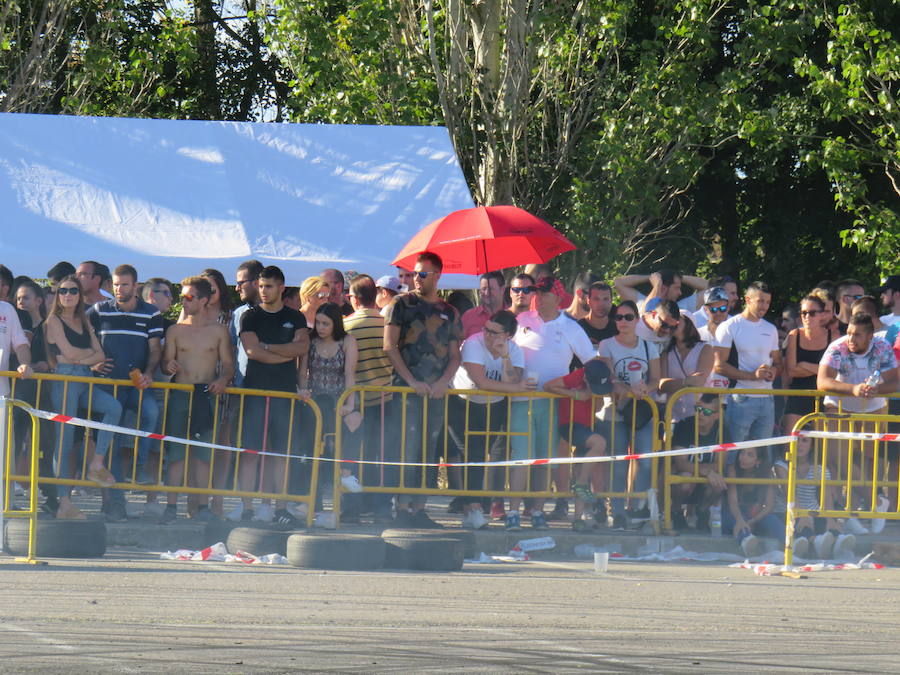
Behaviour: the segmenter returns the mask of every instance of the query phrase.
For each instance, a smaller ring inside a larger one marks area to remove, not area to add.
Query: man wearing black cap
[[[577,457],[588,456],[592,457],[606,454],[607,440],[600,432],[600,424],[593,415],[602,405],[602,401],[594,402],[593,397],[607,395],[612,391],[613,385],[609,369],[603,361],[595,358],[587,362],[584,366],[564,376],[548,381],[544,386],[545,391],[566,397],[573,401],[561,400],[559,406],[559,437],[568,439]],[[586,506],[590,512],[595,501],[591,486],[599,491],[605,483],[608,472],[606,462],[576,464],[572,488],[575,498],[573,529],[580,532],[591,527],[582,517]]]

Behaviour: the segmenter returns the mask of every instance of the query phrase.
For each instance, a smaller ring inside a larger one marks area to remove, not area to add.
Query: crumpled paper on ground
[[[233,554],[228,553],[225,543],[219,542],[200,551],[181,549],[160,554],[160,558],[164,560],[192,561],[237,562],[248,564],[288,564],[288,560],[279,554],[275,553],[258,556],[240,550]]]
[[[464,560],[465,563],[474,564],[493,564],[515,562],[521,562],[528,561],[529,557],[524,552],[518,552],[514,555],[489,555],[481,551],[478,556],[479,557]]]
[[[729,567],[752,570],[756,576],[766,576],[777,575],[783,572],[792,572],[796,573],[809,572],[873,569],[877,570],[885,568],[884,564],[867,562],[874,553],[870,553],[857,562],[840,562],[834,563],[818,562],[789,566],[769,562],[755,563],[747,560],[729,565]]]

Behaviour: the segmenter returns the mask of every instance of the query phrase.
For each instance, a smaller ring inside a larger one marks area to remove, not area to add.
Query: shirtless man
[[[169,394],[165,432],[169,435],[209,442],[212,438],[215,405],[210,396],[222,395],[234,375],[234,357],[227,326],[206,318],[205,309],[212,294],[212,286],[206,278],[195,276],[181,281],[182,290],[183,320],[169,328],[166,334],[162,372],[173,376],[173,382],[195,385],[193,397],[187,391],[173,390]],[[189,483],[192,487],[208,487],[211,449],[203,447],[191,447],[187,472],[184,463],[187,447],[179,443],[166,443],[167,460],[167,484],[182,486],[187,473]],[[160,520],[161,524],[171,523],[177,516],[177,492],[169,492],[166,509]],[[212,517],[204,498],[193,495],[188,497],[189,511],[196,502],[200,502],[195,518],[202,521]]]

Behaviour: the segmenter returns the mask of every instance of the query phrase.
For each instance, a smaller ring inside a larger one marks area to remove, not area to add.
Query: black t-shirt
[[[618,333],[613,316],[615,312],[615,307],[611,311],[606,327],[602,329],[599,329],[590,324],[586,318],[578,320],[578,324],[582,327],[595,347],[599,346],[599,342],[610,337],[617,335]]]
[[[712,427],[708,433],[700,434],[695,444],[695,417],[691,416],[676,423],[673,431],[671,448],[686,448],[707,446],[720,444],[719,435],[719,427],[722,423],[721,416],[719,422]],[[693,455],[701,463],[713,462],[714,453],[705,453],[700,455]],[[730,439],[727,428],[724,428],[721,443],[729,443]]]
[[[241,317],[241,333],[251,332],[256,334],[260,342],[273,345],[290,343],[294,340],[295,331],[307,329],[306,319],[300,312],[284,306],[278,312],[269,312],[257,305],[247,310]],[[249,359],[244,384],[246,388],[274,390],[278,391],[295,392],[297,388],[297,372],[294,360],[283,363],[271,364]]]

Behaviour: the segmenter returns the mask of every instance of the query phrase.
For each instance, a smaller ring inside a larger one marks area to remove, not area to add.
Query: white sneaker
[[[880,534],[883,530],[887,520],[883,518],[876,518],[871,521],[871,532],[875,534]],[[890,502],[887,497],[883,495],[879,495],[877,502],[876,510],[881,513],[887,512],[890,506]]]
[[[230,511],[225,515],[226,519],[233,522],[240,522],[242,517],[243,511],[243,502],[239,501],[237,505]]]
[[[479,530],[487,527],[488,522],[483,513],[480,509],[472,509],[467,514],[463,520],[462,525],[465,529]]]
[[[857,518],[847,518],[844,524],[844,530],[852,534],[859,535],[868,534],[869,530],[861,524]]]
[[[825,533],[818,535],[814,538],[814,545],[817,556],[822,559],[831,559],[834,545],[834,535],[830,532],[825,532]]]
[[[19,483],[14,483],[14,496],[25,496],[26,492],[25,488]]]
[[[855,547],[856,537],[852,534],[839,534],[835,540],[833,551],[835,557],[842,553],[847,554],[851,556],[855,556],[854,545]]]
[[[297,503],[291,503],[287,504],[286,510],[297,519],[305,521],[308,514],[308,506],[305,502]]]
[[[760,554],[762,543],[760,539],[752,534],[744,538],[741,544],[741,548],[747,557],[754,557]]]
[[[363,491],[363,488],[359,482],[358,478],[354,475],[350,475],[342,476],[341,481],[342,487],[347,491],[353,493],[358,493]]]
[[[270,504],[261,504],[254,512],[253,521],[263,522],[267,523],[272,521],[274,517],[274,510]]]
[[[148,502],[144,505],[142,514],[144,518],[150,518],[157,519],[161,518],[165,511],[165,507],[162,503],[156,502]]]
[[[794,539],[793,552],[794,557],[803,558],[807,557],[809,546],[809,540],[805,537],[798,537]]]

